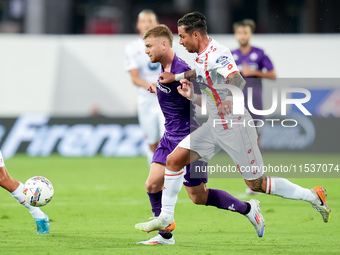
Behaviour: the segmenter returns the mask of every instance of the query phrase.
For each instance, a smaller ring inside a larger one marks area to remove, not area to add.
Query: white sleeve
[[[0,149],[0,167],[6,166],[5,165],[4,160]]]
[[[217,73],[218,73],[224,77],[227,78],[231,73],[238,72],[239,70],[229,49],[225,48],[224,49],[216,51],[214,55],[216,56],[215,58],[214,69],[216,69]]]
[[[139,68],[138,64],[135,58],[135,53],[131,44],[128,44],[125,48],[125,59],[124,66],[126,71],[129,71],[135,69],[139,69]]]

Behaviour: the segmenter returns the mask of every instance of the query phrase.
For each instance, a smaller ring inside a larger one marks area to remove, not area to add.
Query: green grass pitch
[[[309,203],[284,199],[263,194],[254,196],[261,201],[262,212],[266,221],[266,232],[263,238],[258,238],[254,228],[245,217],[239,214],[210,207],[194,205],[189,199],[184,188],[180,193],[175,215],[177,228],[174,232],[176,242],[175,246],[141,246],[134,243],[153,237],[156,233],[145,234],[134,229],[134,224],[148,219],[151,215],[150,207],[144,186],[148,173],[148,169],[145,158],[106,158],[99,156],[92,158],[64,158],[57,156],[45,158],[31,158],[19,155],[5,161],[11,176],[23,182],[32,176],[39,175],[47,177],[54,184],[55,194],[50,204],[42,208],[51,218],[51,234],[40,236],[36,235],[36,226],[28,211],[17,203],[5,190],[0,189],[0,254],[146,254],[340,254],[340,178],[296,178],[290,180],[304,187],[312,188],[317,185],[323,185],[327,190],[327,200],[332,210],[332,216],[329,223],[324,223],[319,213],[313,209]],[[273,154],[266,153],[264,157],[265,162],[275,164],[279,162],[300,164],[311,163],[339,163],[339,155]],[[211,178],[207,187],[223,189],[243,200],[250,200],[244,194],[245,186],[241,178]]]

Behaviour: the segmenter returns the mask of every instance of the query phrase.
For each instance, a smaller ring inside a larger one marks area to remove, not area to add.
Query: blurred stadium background
[[[124,46],[137,36],[135,28],[136,16],[144,8],[154,9],[161,23],[166,23],[176,34],[176,22],[184,13],[196,10],[203,12],[207,16],[210,35],[231,49],[239,46],[231,31],[233,22],[246,18],[253,18],[258,25],[251,44],[263,48],[272,60],[278,75],[278,81],[264,80],[264,105],[266,110],[271,104],[271,87],[301,87],[310,90],[312,98],[306,106],[313,116],[307,118],[296,108],[292,107],[287,118],[299,119],[297,128],[282,129],[280,124],[271,129],[267,124],[262,139],[263,151],[318,152],[340,152],[339,139],[335,126],[339,126],[340,108],[339,70],[337,62],[340,55],[340,28],[340,1],[322,0],[275,1],[261,0],[197,0],[134,1],[106,0],[95,1],[91,0],[0,0],[0,67],[2,71],[0,78],[0,143],[4,156],[8,158],[18,153],[25,153],[31,156],[47,156],[54,152],[64,156],[92,156],[98,153],[107,156],[138,156],[144,153],[143,137],[138,126],[136,104],[136,88],[132,83],[129,75],[124,69]],[[174,50],[184,59],[192,65],[192,56],[180,46],[175,35]]]
[[[274,81],[264,80],[264,105],[266,110],[271,104],[271,87],[300,87],[311,91],[311,100],[304,105],[313,115],[306,117],[296,107],[290,107],[286,117],[280,115],[279,109],[270,118],[296,119],[300,125],[294,128],[284,128],[278,123],[274,127],[264,126],[261,142],[265,163],[273,165],[339,164],[340,148],[340,77],[339,73],[340,41],[340,1],[328,0],[115,0],[0,0],[0,146],[10,173],[14,178],[23,181],[35,175],[43,175],[51,180],[55,188],[55,198],[44,210],[51,218],[51,235],[40,238],[35,237],[35,227],[28,214],[5,191],[0,191],[0,254],[157,254],[167,252],[182,254],[240,254],[290,254],[339,253],[339,194],[338,171],[330,175],[290,175],[285,177],[307,177],[294,179],[296,183],[309,188],[319,185],[326,186],[332,214],[332,223],[325,224],[309,204],[263,195],[259,196],[266,221],[266,236],[259,241],[254,239],[255,232],[239,215],[194,205],[182,189],[176,209],[177,246],[152,249],[137,247],[134,243],[148,237],[134,231],[134,224],[151,216],[149,203],[145,193],[144,182],[148,174],[148,167],[144,156],[145,144],[137,119],[137,91],[124,67],[124,46],[138,35],[135,28],[137,14],[144,9],[152,9],[158,14],[160,22],[166,24],[176,33],[177,19],[188,12],[196,10],[206,14],[210,36],[232,49],[239,46],[231,31],[233,22],[246,18],[252,18],[258,24],[251,44],[264,49],[274,63],[278,79]],[[243,200],[245,187],[242,179],[211,178],[208,186],[226,190]],[[192,65],[192,56],[178,44],[178,36],[175,35],[174,47],[179,56]],[[214,162],[232,164],[231,159],[216,157]],[[302,95],[292,93],[292,99]]]

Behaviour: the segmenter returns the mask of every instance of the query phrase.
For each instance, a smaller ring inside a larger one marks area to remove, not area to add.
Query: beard
[[[187,51],[187,52],[191,53],[195,53],[198,52],[194,50],[193,47],[188,46],[184,46]]]
[[[240,46],[243,47],[247,47],[249,45],[249,41],[247,41],[243,43],[240,43]]]
[[[153,55],[151,59],[150,57],[150,61],[153,63],[157,63],[161,61],[162,57],[161,55]]]

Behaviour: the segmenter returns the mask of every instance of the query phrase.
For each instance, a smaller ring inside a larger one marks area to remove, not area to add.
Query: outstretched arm
[[[178,74],[174,74],[169,72],[163,72],[159,77],[161,83],[167,84],[165,83],[170,83],[175,81],[179,81],[183,79],[186,79],[190,81],[192,79],[196,79],[196,70],[194,69],[195,70],[190,70],[183,73]]]
[[[131,71],[130,69],[130,74],[133,82],[136,86],[141,87],[145,87],[143,88],[148,89],[151,85],[151,83],[149,83],[140,78],[139,74],[139,70],[137,69],[132,69]]]

